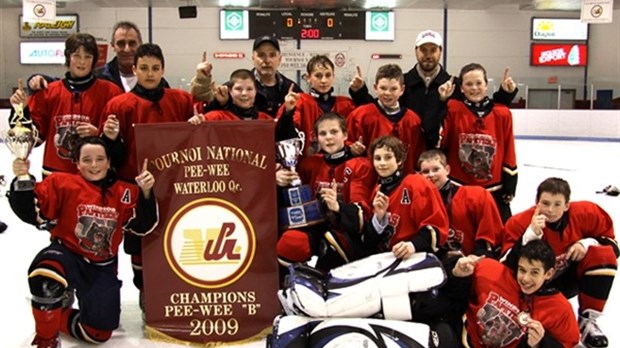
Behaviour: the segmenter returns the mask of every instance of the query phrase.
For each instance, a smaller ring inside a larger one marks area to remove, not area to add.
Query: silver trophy
[[[298,133],[299,138],[293,138],[280,141],[276,143],[276,145],[278,156],[282,165],[287,168],[294,172],[295,172],[295,168],[298,162],[299,157],[302,153],[305,140],[305,136],[303,132]],[[293,186],[297,186],[301,185],[301,179],[296,179],[290,184]]]
[[[38,139],[38,131],[32,124],[30,128],[23,125],[26,124],[31,124],[31,120],[25,119],[23,108],[23,104],[14,104],[13,107],[15,112],[9,123],[14,126],[8,130],[3,132],[2,135],[3,141],[16,158],[26,160],[31,152]],[[14,187],[14,191],[28,191],[34,189],[34,182],[28,173],[17,177]]]

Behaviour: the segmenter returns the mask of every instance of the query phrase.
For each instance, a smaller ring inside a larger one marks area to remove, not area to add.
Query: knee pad
[[[307,233],[299,230],[287,230],[282,235],[278,241],[276,247],[276,252],[278,257],[291,262],[306,262],[311,258],[312,254],[310,239]]]
[[[36,271],[40,269],[35,269],[30,275],[28,280],[31,294],[32,294],[32,306],[37,309],[42,310],[49,310],[61,307],[62,304],[63,294],[66,289],[66,280],[62,279],[56,279],[44,274],[40,274]]]

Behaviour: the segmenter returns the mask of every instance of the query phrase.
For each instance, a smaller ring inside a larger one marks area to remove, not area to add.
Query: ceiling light
[[[581,10],[581,0],[534,0],[533,2],[536,10],[555,10],[572,11]]]

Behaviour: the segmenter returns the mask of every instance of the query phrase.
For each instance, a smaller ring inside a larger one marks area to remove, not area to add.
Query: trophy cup
[[[14,126],[7,131],[3,132],[2,137],[6,145],[16,158],[26,160],[30,154],[38,138],[38,132],[32,124],[32,129],[23,125],[25,124],[31,124],[32,121],[27,119],[24,115],[24,108],[23,104],[14,104],[13,107],[15,112],[9,123]],[[28,191],[34,189],[34,182],[28,173],[17,177],[13,187],[15,191]]]
[[[301,180],[297,179],[291,183],[292,186],[283,189],[283,199],[285,207],[279,207],[279,224],[282,229],[296,228],[314,225],[324,221],[324,217],[321,211],[321,207],[319,202],[315,197],[309,185],[302,185]],[[280,141],[276,143],[278,159],[283,166],[294,172],[298,162],[298,158],[302,153],[305,138],[303,132],[300,132],[298,137]]]
[[[288,168],[295,173],[295,168],[298,162],[298,157],[302,154],[305,138],[304,132],[300,132],[298,138],[293,138],[280,141],[276,143],[277,153],[281,162],[284,167]],[[294,186],[301,186],[301,179],[296,179],[291,183],[293,187]]]

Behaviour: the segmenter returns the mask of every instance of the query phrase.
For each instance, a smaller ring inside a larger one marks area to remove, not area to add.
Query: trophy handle
[[[298,138],[302,140],[301,141],[302,144],[305,143],[305,132],[301,131],[298,131]]]
[[[302,131],[298,131],[298,137],[295,142],[295,146],[297,151],[297,154],[298,156],[303,154],[303,149],[305,142],[305,133]]]

